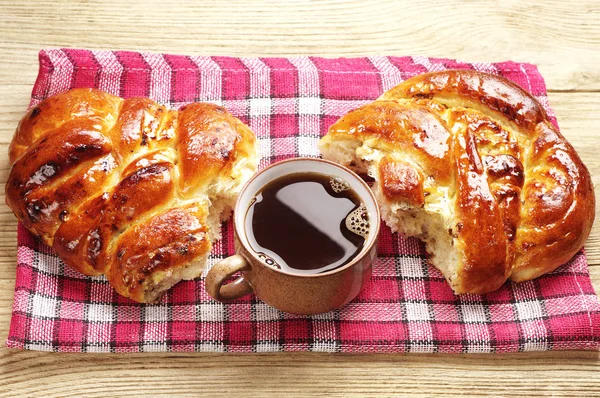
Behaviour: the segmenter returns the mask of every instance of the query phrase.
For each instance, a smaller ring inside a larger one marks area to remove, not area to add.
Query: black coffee
[[[315,274],[339,268],[353,260],[362,249],[368,232],[368,218],[367,213],[358,196],[345,181],[337,177],[314,173],[299,173],[282,177],[271,182],[259,191],[247,211],[245,225],[250,245],[267,264],[285,271],[297,274]]]

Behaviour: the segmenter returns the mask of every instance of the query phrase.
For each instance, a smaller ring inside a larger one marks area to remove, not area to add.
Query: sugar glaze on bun
[[[151,303],[158,301],[167,290],[182,279],[194,279],[202,274],[214,240],[219,238],[221,221],[228,217],[242,186],[257,170],[256,138],[250,129],[222,107],[207,103],[192,103],[173,111],[147,98],[122,98],[94,89],[74,89],[46,99],[26,113],[20,122],[10,146],[9,155],[12,167],[6,187],[6,202],[26,228],[52,248],[67,265],[86,275],[105,275],[119,293],[136,301]]]
[[[509,278],[517,282],[529,280],[552,271],[572,258],[581,248],[589,235],[595,217],[595,198],[590,175],[575,150],[550,122],[543,108],[535,98],[516,84],[499,76],[468,70],[449,70],[418,75],[385,92],[380,98],[341,117],[320,141],[319,148],[324,157],[350,167],[360,173],[366,173],[375,179],[374,189],[385,221],[393,230],[424,241],[432,264],[442,272],[455,293],[484,293],[496,290]]]

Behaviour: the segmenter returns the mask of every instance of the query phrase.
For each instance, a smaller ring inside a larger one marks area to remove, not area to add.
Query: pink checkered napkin
[[[116,352],[149,351],[219,351],[242,352],[281,351],[370,352],[501,352],[579,349],[598,349],[600,340],[600,305],[589,278],[587,263],[583,251],[553,273],[522,284],[507,283],[499,291],[485,295],[454,295],[439,272],[427,264],[424,248],[416,239],[405,239],[382,227],[379,246],[379,257],[374,266],[372,279],[353,302],[334,312],[308,317],[280,313],[250,295],[228,305],[213,301],[204,291],[204,280],[182,282],[172,289],[159,305],[141,305],[117,295],[103,277],[87,278],[66,267],[52,252],[19,225],[17,269],[13,314],[7,345],[11,347],[53,351]],[[500,74],[516,82],[534,94],[553,118],[542,78],[534,65],[510,62],[469,64],[450,60],[419,57],[376,57],[347,59],[299,58],[264,58],[196,57],[142,53],[57,49],[40,52],[40,72],[33,90],[31,105],[72,87],[95,87],[123,97],[147,96],[176,108],[193,101],[209,101],[223,105],[250,126],[258,137],[263,157],[260,166],[295,156],[318,156],[316,143],[330,125],[343,114],[378,97],[382,92],[419,73],[450,68],[465,68]],[[209,264],[234,253],[232,224],[223,225],[223,240],[215,244]]]

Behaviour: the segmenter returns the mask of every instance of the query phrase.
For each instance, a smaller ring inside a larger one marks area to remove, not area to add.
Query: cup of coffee
[[[247,182],[238,198],[233,215],[236,254],[217,263],[209,270],[205,283],[207,292],[218,301],[227,302],[252,293],[269,305],[286,312],[300,314],[314,314],[327,312],[342,306],[356,297],[364,283],[370,278],[372,263],[376,256],[376,243],[380,226],[380,214],[374,195],[366,183],[352,171],[333,162],[314,158],[294,158],[270,165]],[[227,283],[238,271],[240,276]]]

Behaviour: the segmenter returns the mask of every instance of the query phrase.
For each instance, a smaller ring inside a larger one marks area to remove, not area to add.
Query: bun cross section
[[[496,290],[508,279],[518,282],[532,279],[554,270],[580,250],[589,235],[594,220],[595,198],[589,173],[574,149],[550,122],[543,108],[534,97],[517,85],[502,77],[468,70],[449,70],[416,76],[387,91],[377,100],[350,112],[335,123],[319,144],[323,156],[375,178],[374,189],[385,220],[392,230],[424,240],[432,264],[442,272],[455,293],[484,293]]]
[[[9,156],[12,167],[6,187],[6,201],[23,225],[54,250],[65,263],[85,275],[105,275],[112,286],[122,295],[139,302],[156,303],[167,290],[182,279],[194,279],[202,274],[214,240],[220,237],[220,222],[229,216],[240,189],[257,169],[256,139],[251,130],[222,107],[207,103],[192,103],[173,111],[147,98],[122,98],[94,89],[74,89],[49,98],[27,112],[20,122],[9,149]]]

